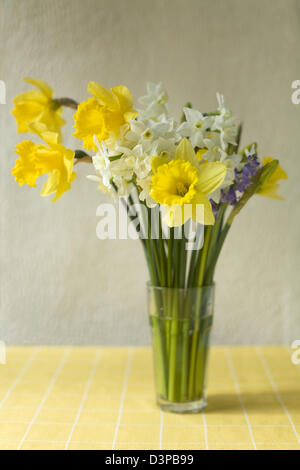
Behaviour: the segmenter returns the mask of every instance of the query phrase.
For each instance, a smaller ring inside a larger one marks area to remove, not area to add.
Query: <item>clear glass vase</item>
[[[200,288],[167,288],[148,285],[148,297],[149,315],[152,335],[155,380],[156,384],[157,401],[162,410],[181,413],[197,413],[206,406],[206,399],[205,392],[210,334],[212,324],[214,305],[214,286],[207,286]]]

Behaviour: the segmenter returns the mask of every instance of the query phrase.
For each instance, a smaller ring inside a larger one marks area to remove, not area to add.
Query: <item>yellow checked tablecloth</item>
[[[42,347],[10,347],[7,352],[7,365],[0,365],[0,449],[161,449],[165,450],[178,449],[300,449],[300,368],[292,363],[290,350],[283,347],[212,347],[210,361],[208,391],[208,406],[202,414],[192,415],[179,415],[162,412],[155,406],[151,352],[150,348]]]

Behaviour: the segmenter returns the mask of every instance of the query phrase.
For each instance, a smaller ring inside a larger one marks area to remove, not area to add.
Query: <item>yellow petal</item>
[[[197,194],[194,199],[193,202],[193,211],[192,218],[197,222],[204,225],[213,225],[215,221],[214,215],[213,213],[211,204],[204,194]]]
[[[33,122],[37,120],[43,111],[43,107],[40,103],[36,102],[27,102],[23,102],[15,103],[15,107],[11,112],[15,117],[17,122],[18,128],[18,132],[22,133],[24,132],[28,132],[29,130],[28,124]]]
[[[27,140],[22,142],[17,145],[15,151],[20,157],[17,159],[15,167],[12,169],[12,173],[15,177],[15,181],[22,185],[27,184],[28,186],[35,187],[36,180],[42,173],[41,169],[38,168],[36,160],[36,151],[38,146],[31,141]]]
[[[55,168],[49,175],[48,179],[42,189],[41,196],[45,197],[55,193],[55,195],[52,199],[52,203],[56,201],[67,191],[71,188],[71,184],[76,177],[76,173],[72,173],[70,178],[66,178],[63,172],[62,172]]]
[[[270,183],[272,184],[266,183],[257,191],[257,194],[262,195],[260,196],[268,197],[280,200],[284,200],[284,198],[282,196],[278,195],[276,191],[279,189],[280,185],[277,183]]]
[[[32,90],[18,95],[14,100],[14,108],[11,112],[15,116],[18,126],[18,132],[26,132],[31,131],[30,125],[37,122],[46,125],[47,130],[57,132],[60,134],[60,129],[66,122],[61,118],[62,112],[62,107],[54,108],[52,101],[47,95],[38,90]]]
[[[47,196],[56,193],[52,200],[53,202],[57,200],[67,191],[71,188],[71,184],[77,175],[73,171],[74,157],[74,153],[72,150],[68,149],[61,145],[56,145],[54,149],[48,149],[44,148],[37,152],[39,163],[44,172],[48,172],[49,174],[48,179],[43,188],[41,194],[43,196]]]
[[[94,136],[95,134],[100,142],[108,137],[108,133],[105,124],[104,111],[103,107],[96,98],[89,98],[88,101],[81,102],[74,116],[75,125],[74,126],[76,130],[73,135],[78,138],[82,140],[84,147],[88,150],[92,149],[97,151],[97,148],[94,142]]]
[[[60,140],[60,138],[59,134],[54,132],[46,131],[41,134],[41,137],[49,146],[58,144]]]
[[[138,111],[133,109],[130,111],[126,111],[123,116],[124,116],[124,121],[128,123],[130,120],[134,120],[138,115]]]
[[[207,194],[211,193],[220,186],[224,179],[226,174],[226,167],[223,163],[215,162],[209,162],[200,165],[199,170],[199,176],[198,180],[197,189],[200,193]]]
[[[183,225],[188,218],[187,214],[183,211],[183,206],[176,204],[173,205],[167,208],[163,219],[166,225],[170,227],[174,227]]]
[[[65,123],[65,122],[61,117],[63,110],[63,108],[61,107],[55,110],[51,109],[51,107],[45,107],[42,113],[38,119],[38,121],[45,124],[47,128],[47,130],[53,132],[57,132],[61,137],[61,128]]]
[[[88,85],[88,92],[94,96],[99,100],[101,104],[109,108],[110,109],[115,109],[117,106],[117,102],[115,98],[111,91],[107,89],[99,83],[91,81]]]
[[[174,227],[183,225],[187,220],[192,219],[197,222],[204,225],[213,225],[215,221],[211,205],[208,199],[203,195],[198,194],[193,200],[190,204],[185,204],[183,205],[175,204],[171,206],[168,206],[163,219],[166,224],[170,227]]]
[[[125,112],[131,108],[133,104],[133,98],[131,93],[129,89],[124,85],[120,85],[112,88],[112,92],[116,97],[119,103],[120,107],[121,110]]]
[[[60,173],[58,169],[52,171],[49,175],[47,180],[43,187],[41,192],[41,196],[45,197],[54,193],[57,189],[59,183],[60,177]]]
[[[93,94],[98,102],[99,106],[103,107],[102,113],[106,135],[102,135],[100,139],[96,132],[93,133],[97,135],[99,140],[109,140],[111,145],[119,135],[124,124],[129,122],[129,120],[134,119],[137,115],[137,111],[132,109],[133,99],[131,93],[127,87],[123,85],[121,85],[114,87],[110,90],[108,90],[100,84],[96,82],[89,82],[88,89],[89,93]],[[89,137],[84,140],[86,148],[93,148],[92,144]],[[74,133],[75,137],[82,138],[78,133]],[[76,128],[83,127],[78,125]]]
[[[271,176],[267,178],[266,182],[262,184],[260,188],[258,189],[257,194],[265,197],[269,197],[280,200],[284,200],[284,198],[276,193],[279,188],[279,184],[277,182],[282,179],[287,179],[287,175],[285,171],[278,165],[275,170],[271,175]],[[276,159],[270,157],[263,157],[263,167]]]
[[[184,138],[183,138],[178,145],[175,152],[175,156],[174,159],[179,159],[189,161],[192,165],[197,166],[198,166],[198,161],[196,156],[192,145],[188,139]]]
[[[36,134],[49,145],[55,145],[59,143],[60,139],[60,137],[58,133],[49,131],[48,130],[46,125],[42,123],[38,122],[33,123],[29,125],[29,130]]]
[[[275,171],[267,181],[269,183],[274,183],[279,180],[283,179],[287,179],[288,177],[287,173],[278,165]],[[264,166],[268,163],[275,160],[274,158],[270,157],[264,157],[263,160],[263,164]]]
[[[51,99],[53,95],[53,91],[51,87],[45,82],[41,80],[37,79],[28,78],[24,78],[24,81],[40,89],[42,93],[50,99]]]
[[[13,100],[14,105],[15,104],[22,104],[28,102],[34,102],[38,104],[38,103],[44,105],[49,102],[48,98],[41,91],[37,90],[30,90],[16,96]]]
[[[156,172],[159,166],[163,165],[163,164],[167,163],[166,159],[163,157],[156,155],[152,157],[151,161],[151,165],[153,173],[157,173]]]

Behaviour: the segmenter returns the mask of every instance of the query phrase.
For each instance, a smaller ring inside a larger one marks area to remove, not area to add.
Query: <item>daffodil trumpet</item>
[[[38,137],[39,143],[27,139],[16,146],[17,159],[12,173],[19,185],[35,187],[40,176],[49,176],[41,191],[42,196],[53,195],[54,202],[70,189],[76,176],[72,168],[80,162],[90,163],[94,173],[87,178],[97,183],[98,190],[114,199],[120,198],[143,246],[149,273],[149,312],[153,340],[157,394],[157,401],[163,409],[177,411],[199,411],[205,404],[205,382],[209,337],[212,322],[215,268],[224,243],[235,218],[253,196],[258,195],[279,200],[284,198],[278,193],[279,181],[288,178],[277,159],[258,156],[258,145],[254,142],[240,149],[242,126],[225,104],[223,95],[217,93],[217,108],[210,112],[200,112],[188,102],[183,108],[179,122],[169,114],[167,92],[162,84],[148,83],[146,95],[141,97],[135,106],[132,94],[125,84],[106,88],[93,80],[87,87],[89,96],[81,104],[70,98],[56,98],[51,87],[44,80],[24,79],[35,88],[15,97],[12,113],[16,119],[19,133],[29,132]],[[62,142],[63,110],[64,106],[75,110],[73,135],[83,145],[74,151],[65,147]]]

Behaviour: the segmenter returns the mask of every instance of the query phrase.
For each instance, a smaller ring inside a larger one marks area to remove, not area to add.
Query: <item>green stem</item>
[[[164,398],[167,396],[167,391],[168,387],[167,382],[167,367],[165,346],[164,333],[164,318],[160,319],[161,301],[161,297],[158,292],[154,291],[155,309],[155,314],[151,317],[152,321],[154,346],[156,351],[156,367],[158,371],[159,379],[159,389]],[[146,239],[146,248],[151,280],[152,286],[159,286],[159,281],[157,271],[154,264],[154,259],[151,242],[151,227],[148,222],[148,236]]]
[[[68,107],[73,109],[77,109],[78,105],[78,102],[70,98],[56,98],[52,100],[53,105],[58,107],[63,106]]]
[[[180,245],[180,253],[181,259],[180,263],[181,267],[180,272],[180,287],[184,288],[185,287],[186,279],[186,268],[187,258],[186,243],[187,241],[184,234],[183,235]]]
[[[178,291],[176,288],[173,292],[172,305],[172,314],[171,329],[170,346],[169,369],[168,394],[168,399],[171,401],[178,400],[180,399],[178,395],[176,378],[178,378],[177,363],[178,329],[179,331],[178,315],[179,311],[178,298]],[[174,259],[174,264],[175,276],[174,287],[177,288],[179,287],[180,254],[180,240],[174,238],[174,246],[175,250]]]
[[[164,245],[162,227],[161,213],[159,211],[159,249],[161,265],[162,285],[164,287],[166,287],[167,283],[167,268],[166,264],[167,264],[165,249]]]
[[[173,261],[173,256],[174,236],[174,227],[170,228],[170,233],[168,241],[168,256],[167,263],[168,283],[168,287],[172,287],[173,279],[172,273]]]
[[[202,288],[205,269],[206,261],[210,239],[211,234],[212,230],[212,226],[208,226],[206,227],[205,227],[203,247],[201,253],[199,266],[197,276],[197,286]]]
[[[220,233],[220,235],[216,244],[215,247],[206,275],[207,282],[212,282],[213,277],[216,264],[221,250],[227,235],[230,228],[230,224],[226,223],[224,227]]]
[[[225,212],[228,205],[226,203],[222,203],[219,210],[216,220],[211,232],[209,243],[207,256],[205,270],[205,274],[204,285],[208,285],[209,280],[207,278],[206,273],[209,269],[219,235],[222,228],[223,217]],[[211,280],[210,284],[212,282],[212,278]]]
[[[201,308],[201,302],[203,282],[204,271],[205,267],[207,254],[212,226],[206,226],[204,234],[204,243],[202,248],[201,253],[198,272],[197,283],[197,287],[199,288],[199,292],[197,294],[195,310],[195,319],[194,330],[192,340],[190,358],[190,367],[188,389],[188,394],[191,399],[194,395],[195,380],[196,368],[196,364],[197,348],[199,332],[198,333],[199,327]]]

